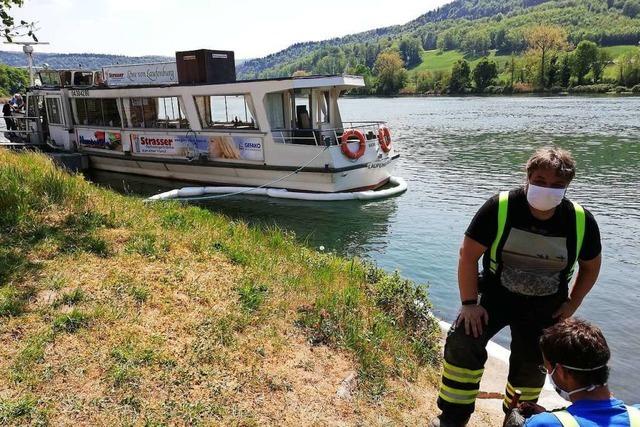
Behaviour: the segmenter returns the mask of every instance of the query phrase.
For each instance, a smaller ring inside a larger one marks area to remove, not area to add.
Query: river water
[[[398,270],[406,277],[428,286],[437,316],[449,321],[455,317],[459,302],[456,279],[457,253],[464,231],[476,210],[491,194],[520,185],[524,181],[523,164],[536,147],[553,144],[569,149],[577,160],[578,174],[567,194],[592,212],[600,225],[603,245],[603,268],[599,281],[577,314],[599,325],[604,331],[613,353],[611,386],[616,395],[635,404],[640,377],[640,265],[640,98],[604,97],[448,97],[444,98],[344,99],[340,101],[343,120],[353,121],[382,119],[388,121],[394,142],[402,154],[395,173],[408,181],[409,191],[400,197],[371,203],[353,202],[318,203],[246,197],[208,202],[206,208],[257,224],[276,225],[295,232],[300,240],[311,246],[350,256],[362,256],[389,270]],[[128,191],[151,195],[168,184],[126,177]],[[97,181],[113,184],[124,181],[122,176],[98,176]],[[506,331],[495,339],[506,346],[510,337]]]

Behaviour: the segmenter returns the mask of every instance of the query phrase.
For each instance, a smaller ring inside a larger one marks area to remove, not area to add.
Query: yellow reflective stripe
[[[497,226],[497,230],[496,237],[491,247],[490,254],[490,269],[494,274],[497,270],[497,249],[503,234],[507,218],[508,203],[509,191],[504,191],[499,193],[498,211]]]
[[[471,370],[454,366],[446,362],[444,364],[443,376],[453,381],[464,383],[471,383],[476,384],[480,382],[483,374],[483,369],[477,370]]]
[[[541,394],[542,388],[521,387],[517,387],[517,388],[522,394],[522,398],[526,399],[528,396],[532,396],[535,398],[539,397],[540,392]],[[515,388],[509,383],[507,383],[506,388],[508,392],[512,395],[516,394],[515,393]],[[528,399],[526,400],[530,400],[532,399]]]
[[[640,409],[637,408],[632,406],[626,406],[627,409],[630,422],[630,427],[640,427]]]
[[[459,399],[450,397],[445,394],[441,391],[439,394],[439,397],[446,401],[450,403],[457,404],[472,404],[475,402],[475,398],[467,399]]]
[[[473,396],[474,397],[478,395],[479,391],[479,389],[471,390],[466,390],[453,388],[444,384],[441,384],[441,391],[444,390],[450,393],[455,394],[460,396],[469,397]]]
[[[569,412],[565,411],[559,411],[551,413],[559,420],[563,427],[580,427],[578,422],[576,420]]]
[[[455,366],[445,361],[444,363],[444,367],[449,370],[452,371],[463,374],[468,374],[474,376],[482,376],[484,369],[472,370],[460,367]]]
[[[445,385],[446,384],[441,384],[439,395],[441,398],[451,403],[462,404],[470,404],[474,403],[477,396],[480,390],[465,390],[455,389]]]

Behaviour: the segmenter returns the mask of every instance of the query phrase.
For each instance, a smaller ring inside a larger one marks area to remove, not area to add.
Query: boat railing
[[[362,121],[358,122],[343,122],[343,126],[339,128],[329,128],[289,129],[273,129],[271,132],[276,143],[304,145],[313,145],[317,146],[336,145],[340,145],[342,135],[346,129],[357,129],[361,131],[367,139],[373,139],[377,137],[377,132],[381,125],[386,125],[386,122],[376,121]]]
[[[38,138],[33,138],[32,135],[39,135],[42,131],[41,126],[39,125],[41,117],[32,117],[19,114],[13,114],[15,115],[3,117],[3,119],[9,119],[13,125],[13,129],[7,129],[6,124],[6,120],[2,120],[0,124],[0,130],[5,138],[11,142],[22,143],[30,143],[40,139]],[[32,123],[36,123],[35,127],[29,125]]]

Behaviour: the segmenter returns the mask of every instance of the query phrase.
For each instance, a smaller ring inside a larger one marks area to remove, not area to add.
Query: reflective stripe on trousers
[[[445,401],[453,404],[466,405],[473,404],[479,392],[479,386],[484,369],[473,370],[456,366],[449,363],[445,359],[441,384],[439,393],[439,397]]]
[[[580,425],[577,421],[575,417],[565,410],[563,411],[551,412],[559,420],[563,427],[580,427]],[[631,427],[640,427],[640,409],[630,406],[626,406],[626,407],[630,422],[629,425]]]
[[[505,397],[503,403],[503,407],[505,411],[509,410],[511,405],[512,399],[515,393],[515,390],[519,390],[522,394],[520,398],[520,402],[537,402],[537,401],[542,390],[542,387],[515,387],[511,385],[511,383],[507,382],[505,393]]]

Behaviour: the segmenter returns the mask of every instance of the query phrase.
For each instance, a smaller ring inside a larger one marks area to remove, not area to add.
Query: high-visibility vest
[[[509,191],[504,191],[499,193],[497,225],[497,233],[493,243],[490,249],[490,270],[493,274],[497,273],[499,264],[497,254],[498,248],[503,237],[507,220],[508,205],[509,199]],[[584,239],[586,224],[586,215],[583,207],[577,203],[572,201],[575,213],[576,235],[576,239],[575,256],[570,265],[570,269],[567,275],[567,281],[569,282],[575,270]]]
[[[580,427],[580,425],[574,416],[564,409],[563,411],[551,412],[559,420],[563,427]],[[630,427],[640,427],[640,409],[632,406],[626,406],[625,404],[629,418],[630,423],[629,424]]]

